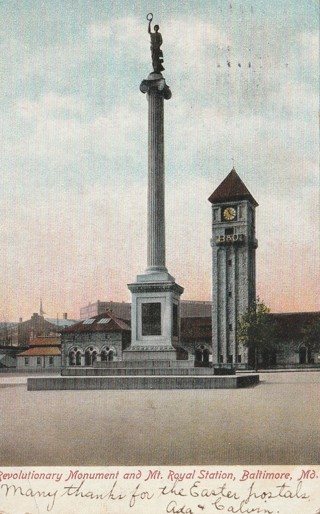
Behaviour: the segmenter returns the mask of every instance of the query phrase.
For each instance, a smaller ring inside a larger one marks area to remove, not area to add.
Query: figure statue
[[[149,21],[148,30],[149,35],[150,33],[151,45],[151,50],[152,62],[153,68],[155,73],[161,73],[165,69],[162,65],[163,61],[163,53],[161,49],[162,41],[162,37],[159,31],[159,25],[154,25],[154,32],[151,31],[151,22],[153,18],[153,14],[149,13],[147,16],[147,20]]]

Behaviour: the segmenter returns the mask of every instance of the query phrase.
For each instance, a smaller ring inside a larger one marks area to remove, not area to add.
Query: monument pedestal
[[[123,359],[136,361],[141,360],[152,360],[156,361],[177,360],[177,354],[179,349],[180,329],[180,296],[184,289],[176,283],[174,279],[168,272],[158,271],[137,276],[137,282],[127,285],[132,295],[132,312],[131,316],[132,324],[132,336],[131,346],[123,352]]]

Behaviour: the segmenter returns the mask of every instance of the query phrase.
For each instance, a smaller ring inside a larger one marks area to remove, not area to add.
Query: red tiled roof
[[[231,171],[211,195],[208,200],[213,204],[228,201],[235,201],[247,199],[253,203],[253,205],[258,206],[258,204],[249,191],[236,172],[234,168]]]
[[[60,337],[53,336],[50,336],[46,337],[37,337],[30,342],[30,346],[32,347],[37,346],[61,346],[61,342]]]
[[[57,356],[61,355],[61,352],[59,348],[55,347],[34,347],[17,355],[17,357],[38,356]]]
[[[122,319],[118,318],[110,311],[106,311],[106,312],[90,318],[89,319],[94,321],[86,324],[86,320],[81,321],[63,330],[63,333],[69,334],[83,332],[83,333],[94,332],[114,332],[131,331],[131,329],[127,322]],[[98,322],[105,318],[110,318],[110,321],[106,323],[100,323]]]

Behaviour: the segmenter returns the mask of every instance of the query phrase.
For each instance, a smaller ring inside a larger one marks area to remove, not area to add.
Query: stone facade
[[[208,317],[201,317],[181,318],[181,346],[188,354],[188,360],[198,366],[205,366],[212,362],[212,322],[211,317],[207,316]]]
[[[306,329],[316,323],[320,321],[320,312],[300,312],[295,313],[270,313],[269,315],[276,327],[278,342],[274,350],[262,352],[259,356],[259,367],[278,367],[282,368],[299,367],[309,367],[320,366],[320,349],[311,349],[304,341],[304,336]]]
[[[80,322],[64,330],[62,334],[62,367],[75,366],[98,366],[111,361],[121,361],[123,358],[123,350],[129,346],[131,338],[131,332],[128,324],[115,316],[110,312],[106,312],[99,315]]]
[[[262,351],[258,356],[258,364],[259,368],[263,369],[320,367],[320,348],[316,350],[309,349],[304,342],[304,335],[306,328],[320,320],[320,312],[310,312],[298,313],[271,313],[268,315],[274,324],[276,329],[277,337],[277,342],[275,346],[269,350]],[[212,359],[212,317],[203,317],[199,318],[181,318],[181,345],[189,354],[189,360],[194,361],[196,365],[211,365]]]
[[[143,360],[147,358],[163,360],[168,358],[175,360],[177,357],[176,349],[179,348],[180,332],[180,321],[179,300],[183,289],[172,280],[167,280],[156,282],[141,282],[133,284],[129,284],[129,288],[132,293],[132,321],[132,340],[130,349],[125,354],[125,358],[136,360],[139,351],[140,358]],[[146,278],[150,275],[145,275],[140,278]],[[160,275],[169,275],[163,273]]]

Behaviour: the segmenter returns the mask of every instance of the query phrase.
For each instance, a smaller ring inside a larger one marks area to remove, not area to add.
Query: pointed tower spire
[[[229,201],[249,200],[255,207],[259,205],[258,204],[239,176],[234,168],[233,168],[227,176],[215,190],[209,198],[208,200],[213,204]]]
[[[40,297],[40,304],[39,315],[43,317],[45,313],[43,309],[42,300]]]

